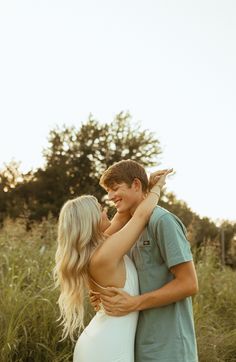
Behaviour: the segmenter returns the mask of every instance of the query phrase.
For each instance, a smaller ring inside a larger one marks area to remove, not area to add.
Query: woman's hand
[[[173,167],[172,169],[166,169],[157,171],[152,173],[149,178],[149,190],[150,190],[155,186],[159,186],[161,190],[162,188],[165,184],[166,176],[172,172],[173,171]]]

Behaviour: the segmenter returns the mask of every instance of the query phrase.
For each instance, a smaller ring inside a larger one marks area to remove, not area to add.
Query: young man
[[[109,315],[119,316],[127,314],[133,311],[140,311],[136,335],[135,362],[198,362],[191,298],[198,290],[198,284],[189,244],[186,238],[186,231],[181,221],[173,214],[162,208],[157,206],[150,218],[149,222],[136,244],[129,253],[138,271],[140,290],[140,296],[131,296],[119,289],[111,288],[115,293],[114,297],[101,296],[103,305]],[[117,209],[117,213],[114,220],[119,226],[119,216],[124,219],[124,215],[128,213],[132,214],[145,195],[148,189],[148,179],[144,168],[136,162],[129,160],[123,160],[109,167],[101,177],[100,184],[107,190],[109,199],[113,201]]]

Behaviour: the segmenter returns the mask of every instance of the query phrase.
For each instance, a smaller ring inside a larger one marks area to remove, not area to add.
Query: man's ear
[[[141,181],[137,178],[135,178],[132,184],[133,188],[134,186],[135,191],[140,191],[141,190],[142,192],[142,186]]]

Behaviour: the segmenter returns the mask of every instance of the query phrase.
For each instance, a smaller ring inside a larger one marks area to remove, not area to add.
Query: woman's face
[[[101,221],[100,225],[101,229],[102,232],[106,232],[104,231],[109,227],[111,223],[109,219],[108,220],[107,212],[105,208],[103,209],[101,206]]]

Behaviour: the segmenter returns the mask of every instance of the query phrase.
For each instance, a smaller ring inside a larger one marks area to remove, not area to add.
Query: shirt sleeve
[[[189,242],[186,237],[185,230],[184,226],[180,220],[170,213],[165,213],[158,221],[156,227],[156,235],[157,243],[159,247],[162,257],[169,268],[175,265],[192,260],[192,255]]]

